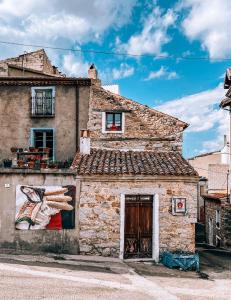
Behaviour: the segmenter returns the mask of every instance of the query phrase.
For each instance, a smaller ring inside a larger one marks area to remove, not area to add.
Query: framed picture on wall
[[[182,215],[186,214],[187,210],[186,209],[186,198],[184,197],[172,197],[172,214],[175,215]]]

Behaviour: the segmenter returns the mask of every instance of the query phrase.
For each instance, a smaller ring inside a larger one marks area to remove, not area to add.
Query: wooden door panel
[[[125,238],[124,242],[125,248],[125,258],[134,257],[151,257],[152,255],[152,208],[152,196],[137,196],[129,196],[125,198]]]

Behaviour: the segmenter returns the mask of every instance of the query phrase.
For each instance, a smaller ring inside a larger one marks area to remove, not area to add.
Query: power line
[[[198,60],[227,61],[231,61],[231,58],[225,58],[219,57],[215,58],[211,58],[207,56],[203,57],[195,56],[186,56],[180,55],[182,56],[169,55],[171,56],[161,55],[143,54],[127,53],[108,51],[99,50],[87,49],[79,49],[67,48],[48,46],[43,45],[27,44],[17,42],[1,41],[0,40],[0,44],[12,45],[28,47],[42,48],[47,49],[76,52],[83,53],[101,54],[106,55],[124,56],[137,57],[149,57],[163,59],[187,60],[195,61]]]

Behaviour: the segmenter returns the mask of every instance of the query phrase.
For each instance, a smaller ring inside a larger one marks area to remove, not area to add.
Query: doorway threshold
[[[153,258],[125,258],[127,259],[123,259],[123,261],[128,262],[155,262]]]

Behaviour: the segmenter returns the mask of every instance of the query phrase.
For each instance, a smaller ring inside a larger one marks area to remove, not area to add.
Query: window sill
[[[111,134],[112,133],[113,134],[117,134],[115,133],[119,134],[117,133],[122,134],[125,132],[121,131],[102,131],[102,133]]]
[[[54,113],[53,115],[32,115],[31,113],[31,118],[54,118],[55,117]]]

